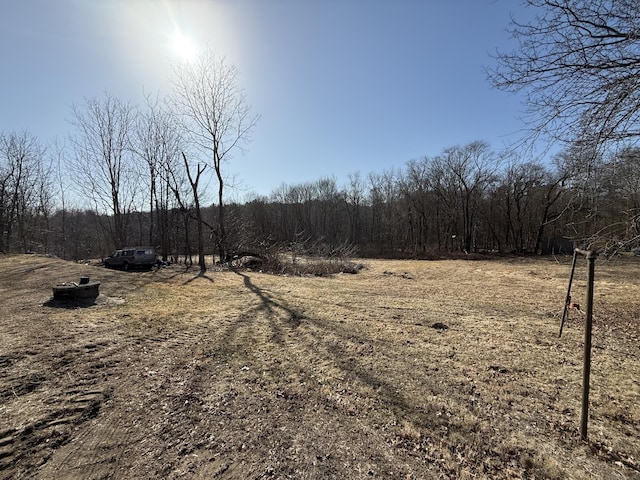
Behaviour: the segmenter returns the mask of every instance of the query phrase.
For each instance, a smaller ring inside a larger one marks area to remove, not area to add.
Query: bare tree
[[[206,269],[204,240],[204,223],[200,198],[200,182],[205,169],[205,165],[198,163],[194,167],[190,164],[184,152],[181,153],[184,163],[185,170],[189,183],[191,187],[196,219],[197,235],[198,262],[201,274],[205,273]]]
[[[108,94],[103,99],[91,98],[86,100],[84,105],[73,105],[74,123],[78,130],[73,139],[75,150],[75,157],[72,163],[76,182],[80,193],[93,202],[99,214],[107,212],[112,215],[113,225],[109,222],[108,229],[114,246],[122,246],[127,243],[129,215],[134,204],[139,174],[133,166],[135,165],[130,149],[130,136],[134,118],[134,111],[130,104]]]
[[[36,235],[34,230],[38,215],[43,207],[50,208],[50,193],[43,163],[44,150],[34,136],[27,132],[20,133],[0,134],[0,253],[20,249],[24,251],[29,251]]]
[[[133,138],[133,149],[144,162],[147,168],[146,176],[148,181],[149,191],[147,200],[149,207],[149,222],[148,241],[150,245],[155,245],[156,241],[160,243],[160,250],[165,261],[170,250],[169,239],[169,201],[170,193],[174,193],[178,202],[182,200],[176,181],[177,177],[175,170],[180,163],[175,161],[178,157],[180,150],[179,138],[176,126],[170,113],[162,107],[157,98],[146,96],[146,108],[137,115]]]
[[[36,138],[25,132],[20,134],[0,135],[0,252],[19,251],[25,252],[34,251],[46,252],[48,247],[49,233],[48,219],[53,207],[53,200],[47,166],[43,160],[45,152]]]
[[[620,219],[618,229],[620,233],[615,238],[620,242],[616,245],[616,249],[623,249],[633,246],[637,247],[640,242],[640,148],[629,148],[614,156],[607,164],[605,171],[605,184],[607,192],[610,214]]]
[[[411,209],[411,214],[409,218],[416,252],[425,252],[429,238],[430,229],[437,230],[438,220],[436,212],[437,212],[438,200],[432,189],[432,180],[430,177],[430,167],[431,159],[426,156],[421,159],[407,162],[405,172],[400,181],[401,190]]]
[[[227,244],[224,221],[224,193],[225,179],[222,166],[223,162],[231,158],[234,150],[241,149],[248,140],[251,131],[258,121],[258,116],[252,115],[244,93],[238,82],[238,72],[235,67],[227,64],[224,59],[215,55],[211,50],[207,49],[192,63],[182,63],[175,68],[175,79],[171,100],[176,113],[179,117],[189,140],[209,155],[210,165],[214,170],[218,183],[218,222],[216,236],[219,256],[222,260],[226,256]]]
[[[502,182],[504,189],[504,196],[505,224],[507,235],[507,244],[511,244],[519,254],[534,248],[535,232],[528,223],[533,220],[534,204],[539,201],[536,194],[543,184],[547,174],[544,166],[538,162],[522,162],[516,158],[512,158],[507,166]]]
[[[399,173],[392,168],[380,174],[370,173],[368,177],[368,185],[371,209],[370,210],[371,219],[370,223],[371,227],[369,242],[379,253],[386,253],[395,255],[402,246],[403,228],[402,216],[399,207],[400,190],[398,184]]]
[[[53,159],[49,158],[45,163],[43,156],[46,150],[41,150],[40,161],[36,163],[35,181],[32,188],[35,198],[35,209],[32,213],[33,222],[35,228],[30,234],[40,250],[45,253],[50,253],[52,234],[52,230],[51,219],[55,211],[56,205],[54,193],[55,189],[54,184],[54,168]]]
[[[170,142],[162,147],[161,153],[157,159],[156,167],[158,176],[163,181],[159,183],[161,192],[167,207],[164,211],[160,226],[167,226],[162,232],[168,239],[169,217],[169,196],[173,199],[182,219],[182,227],[181,236],[184,243],[177,248],[185,255],[185,263],[192,264],[192,258],[190,228],[192,217],[195,217],[197,225],[197,248],[199,255],[199,264],[202,274],[206,271],[203,229],[205,225],[201,208],[202,201],[201,182],[206,166],[200,162],[190,162],[185,152],[180,150],[181,145],[180,140],[169,131],[163,140]],[[171,125],[171,118],[165,118]]]
[[[52,162],[54,165],[56,188],[56,196],[59,200],[58,204],[59,228],[59,234],[55,242],[56,254],[65,260],[67,257],[66,245],[67,241],[67,221],[68,205],[66,189],[67,185],[66,180],[68,176],[67,171],[65,144],[56,139],[51,148]]]
[[[606,156],[598,155],[586,166],[580,161],[584,156],[582,149],[577,146],[558,155],[555,160],[565,175],[570,186],[569,202],[565,209],[566,224],[574,241],[588,248],[596,248],[606,255],[611,255],[638,245],[640,241],[640,197],[638,193],[640,186],[640,156],[637,148],[627,148]]]
[[[442,155],[433,160],[431,174],[435,180],[434,185],[437,194],[446,204],[452,217],[460,219],[462,226],[462,250],[468,253],[472,248],[477,215],[480,201],[485,191],[489,185],[497,180],[497,172],[501,161],[491,150],[488,144],[482,141],[476,141],[461,147],[457,146],[446,149]],[[459,235],[454,230],[452,235]]]
[[[366,185],[360,173],[357,171],[348,175],[349,182],[343,194],[346,200],[349,219],[349,242],[353,244],[358,244],[360,240],[363,205],[365,201],[365,191]]]
[[[491,83],[501,90],[525,93],[533,137],[542,134],[565,143],[579,139],[601,146],[621,141],[637,141],[640,135],[640,4],[637,0],[524,0],[527,5],[538,10],[537,16],[530,23],[521,23],[513,18],[510,33],[520,45],[513,53],[497,52],[498,66],[488,72]]]

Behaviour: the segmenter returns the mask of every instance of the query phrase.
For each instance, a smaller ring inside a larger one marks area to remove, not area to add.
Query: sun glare
[[[187,62],[191,62],[195,60],[197,56],[197,49],[196,45],[191,38],[185,35],[181,32],[177,32],[174,36],[172,42],[172,48],[174,52],[180,60]]]

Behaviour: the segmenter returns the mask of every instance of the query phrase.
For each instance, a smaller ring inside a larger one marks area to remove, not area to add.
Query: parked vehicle
[[[141,247],[130,247],[116,250],[112,255],[102,260],[106,268],[120,268],[126,271],[133,269],[149,269],[158,264],[158,257],[156,253],[155,248],[151,247],[139,246]]]

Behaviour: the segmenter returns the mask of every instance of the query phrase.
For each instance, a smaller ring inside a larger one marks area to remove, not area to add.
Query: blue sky
[[[262,116],[245,153],[238,152],[225,167],[244,187],[233,194],[240,200],[249,192],[267,195],[282,184],[296,184],[333,175],[341,185],[350,173],[368,174],[401,167],[411,159],[439,154],[444,148],[482,139],[499,151],[522,136],[524,106],[517,96],[494,90],[488,83],[482,66],[492,65],[491,52],[513,48],[506,31],[511,13],[519,19],[531,15],[514,0],[54,0],[3,0],[0,21],[0,55],[3,64],[0,79],[0,132],[28,130],[44,143],[73,134],[71,106],[89,97],[101,97],[105,91],[135,104],[142,103],[144,93],[167,93],[172,62],[176,62],[175,39],[179,32],[197,45],[207,45],[240,69],[240,81],[254,112]]]

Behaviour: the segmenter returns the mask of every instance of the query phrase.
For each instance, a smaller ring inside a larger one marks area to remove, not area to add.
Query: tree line
[[[580,147],[556,155],[550,165],[540,160],[521,159],[510,153],[493,151],[485,141],[475,141],[465,145],[447,148],[438,155],[408,161],[402,168],[366,174],[352,173],[344,185],[331,176],[295,185],[282,185],[268,195],[224,206],[227,252],[246,251],[261,253],[272,250],[332,255],[347,252],[368,256],[427,258],[437,255],[482,252],[509,253],[569,253],[567,242],[612,253],[638,246],[640,239],[640,149],[633,148],[585,164]],[[183,168],[153,174],[164,166],[150,162],[127,163],[120,189],[108,193],[117,197],[122,209],[116,213],[100,206],[90,194],[86,205],[68,206],[64,167],[59,171],[33,137],[25,133],[0,135],[1,172],[0,181],[0,243],[3,252],[41,252],[76,260],[107,256],[114,248],[129,245],[155,245],[165,259],[200,258],[198,254],[220,256],[217,227],[220,214],[219,203],[209,201],[198,206],[192,180],[177,181],[178,171],[188,178],[186,153],[175,147],[165,160]],[[95,173],[86,188],[100,188]],[[205,241],[199,246],[198,235]]]
[[[438,155],[409,161],[403,168],[363,176],[357,173],[351,175],[346,185],[339,186],[332,177],[297,185],[284,185],[265,198],[258,198],[237,207],[238,218],[245,231],[239,242],[296,246],[303,243],[319,246],[324,252],[340,251],[345,245],[356,246],[360,253],[367,256],[426,258],[442,254],[482,252],[511,253],[571,253],[573,245],[585,248],[595,248],[610,254],[638,246],[640,237],[640,149],[629,149],[585,166],[578,149],[558,154],[550,166],[539,160],[520,159],[509,153],[496,153],[482,140],[448,148]]]

